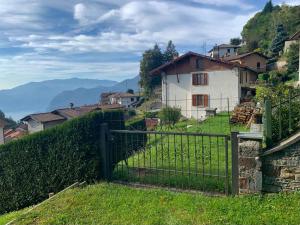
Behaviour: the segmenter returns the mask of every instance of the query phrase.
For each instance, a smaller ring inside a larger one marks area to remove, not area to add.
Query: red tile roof
[[[55,121],[65,120],[65,118],[59,115],[52,113],[40,113],[36,114],[31,114],[21,119],[21,121],[27,121],[31,119],[36,121],[39,122],[43,123]]]

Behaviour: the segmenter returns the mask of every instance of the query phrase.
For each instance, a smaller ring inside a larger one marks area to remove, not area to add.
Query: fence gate
[[[231,160],[229,148],[231,138],[227,135],[213,134],[189,133],[146,131],[112,130],[109,133],[109,146],[110,152],[108,157],[110,161],[111,172],[110,177],[114,181],[133,182],[184,189],[189,189],[229,194],[231,190]]]

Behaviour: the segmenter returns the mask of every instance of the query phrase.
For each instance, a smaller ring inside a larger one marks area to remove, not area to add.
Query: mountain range
[[[125,91],[128,89],[138,90],[138,85],[139,77],[137,77],[120,82],[109,80],[85,79],[76,78],[66,79],[59,79],[36,82],[32,82],[10,89],[4,90],[0,90],[0,110],[6,113],[14,114],[24,112],[42,112],[57,108],[68,107],[71,101],[76,105],[93,104],[99,102],[100,94],[107,91]]]

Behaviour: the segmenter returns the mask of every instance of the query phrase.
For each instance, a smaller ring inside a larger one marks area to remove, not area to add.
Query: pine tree
[[[150,73],[150,71],[158,67],[163,64],[163,55],[161,52],[161,50],[157,44],[156,43],[153,49],[146,50],[143,54],[142,61],[141,59],[140,66],[140,74],[141,80],[140,78],[140,83],[144,90],[145,95],[149,97],[152,93],[153,90],[155,86],[160,85],[161,80],[159,76],[151,77],[149,73]]]
[[[286,40],[288,36],[287,33],[284,28],[282,24],[281,24],[277,26],[276,35],[272,42],[272,44],[270,50],[272,57],[277,57],[279,54],[283,49],[285,40]]]
[[[265,13],[271,13],[273,10],[273,5],[271,0],[269,0],[266,4],[262,12]]]
[[[164,63],[172,61],[176,56],[177,58],[179,54],[178,53],[175,46],[172,41],[173,40],[170,40],[163,55],[164,59]]]

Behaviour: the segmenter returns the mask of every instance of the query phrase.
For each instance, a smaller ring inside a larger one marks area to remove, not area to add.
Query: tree
[[[230,44],[233,45],[240,45],[242,42],[242,38],[241,40],[238,36],[237,38],[231,38],[230,40]]]
[[[288,36],[287,33],[284,28],[282,24],[280,24],[277,26],[275,38],[273,39],[272,44],[270,50],[272,57],[276,57],[280,55],[279,54],[283,49],[285,40],[286,40]]]
[[[134,90],[133,89],[129,89],[128,88],[127,93],[134,94]]]
[[[271,13],[273,10],[273,5],[271,0],[269,0],[266,4],[262,12],[265,14],[267,13]]]
[[[176,56],[177,58],[179,54],[178,53],[175,46],[171,40],[170,40],[163,55],[164,63],[172,61]]]
[[[163,55],[161,52],[161,50],[157,44],[156,43],[153,49],[146,50],[143,54],[142,59],[140,63],[140,75],[141,79],[140,80],[140,84],[144,89],[144,93],[148,98],[152,93],[154,87],[160,84],[161,80],[160,76],[156,76],[154,77],[150,76],[150,71],[158,67],[163,64]]]
[[[286,55],[287,59],[287,69],[288,73],[293,73],[297,71],[298,71],[299,67],[299,42],[297,45],[296,43],[291,45]]]
[[[5,119],[5,115],[3,111],[0,110],[0,119]]]

